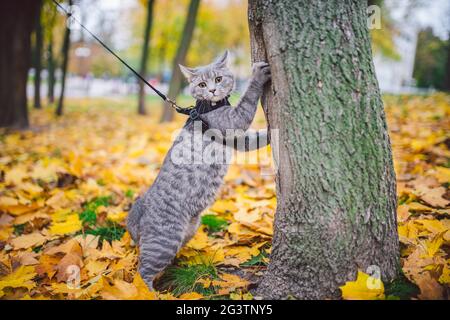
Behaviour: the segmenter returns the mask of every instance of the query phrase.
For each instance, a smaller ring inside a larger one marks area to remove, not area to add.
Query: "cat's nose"
[[[216,90],[217,89],[211,89],[208,91],[214,94]]]

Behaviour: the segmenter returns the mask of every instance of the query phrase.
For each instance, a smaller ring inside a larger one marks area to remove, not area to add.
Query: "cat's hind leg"
[[[153,230],[142,230],[139,243],[140,252],[139,271],[143,280],[147,284],[150,289],[153,289],[153,281],[161,271],[163,271],[172,261],[181,247],[184,237],[184,231],[181,226],[176,225],[169,227],[165,225],[155,227]]]
[[[199,227],[200,223],[200,215],[195,215],[189,222],[189,223],[187,226],[184,237],[182,247],[188,243],[196,233]]]

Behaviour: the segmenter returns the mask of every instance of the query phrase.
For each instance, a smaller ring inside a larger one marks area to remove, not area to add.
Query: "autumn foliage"
[[[2,133],[0,139],[0,298],[5,299],[209,299],[215,298],[252,299],[251,290],[266,268],[269,258],[276,200],[274,176],[270,174],[270,159],[261,151],[259,164],[232,164],[217,202],[203,213],[201,227],[194,238],[180,251],[175,261],[157,281],[157,292],[149,292],[137,272],[137,250],[124,227],[127,214],[134,199],[152,183],[171,143],[173,132],[182,125],[182,119],[163,125],[157,123],[158,116],[140,117],[125,108],[111,108],[104,104],[84,106],[82,102],[76,110],[68,110],[67,116],[54,120],[51,110],[32,111],[31,118],[34,127],[30,131]],[[447,299],[450,280],[450,247],[449,192],[450,170],[449,133],[450,97],[442,94],[426,97],[386,97],[385,101],[398,181],[397,188],[399,202],[398,215],[402,267],[406,280],[401,285],[383,283],[360,270],[354,280],[341,287],[343,299],[395,299],[400,298]],[[262,126],[261,114],[257,122]],[[408,290],[397,290],[404,285]]]

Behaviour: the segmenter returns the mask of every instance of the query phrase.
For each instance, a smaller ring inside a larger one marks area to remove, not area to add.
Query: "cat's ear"
[[[223,54],[216,59],[214,63],[216,67],[221,68],[225,68],[227,66],[228,58],[229,53],[227,49]]]
[[[180,64],[179,65],[180,69],[182,73],[186,78],[189,81],[195,74],[195,69],[186,67]]]

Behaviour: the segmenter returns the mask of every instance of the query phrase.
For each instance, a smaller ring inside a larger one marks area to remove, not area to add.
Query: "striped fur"
[[[201,127],[199,123],[189,123],[181,131],[168,153],[158,175],[153,184],[134,204],[128,216],[127,227],[134,241],[139,245],[140,253],[139,271],[146,284],[152,289],[153,281],[156,275],[169,265],[182,246],[190,240],[198,228],[200,213],[214,202],[216,194],[223,182],[228,166],[230,153],[227,147],[203,137],[200,144],[195,139],[194,128]],[[256,149],[254,141],[260,136],[268,135],[266,132],[247,131],[254,117],[264,84],[270,79],[270,71],[267,64],[261,62],[254,65],[253,74],[246,91],[236,107],[224,106],[201,116],[208,123],[210,128],[225,134],[228,129],[240,129],[245,133],[243,149]],[[183,72],[189,80],[191,93],[197,99],[216,101],[223,99],[232,91],[234,83],[233,76],[226,67],[227,53],[208,66],[192,69],[181,66]],[[225,153],[225,161],[192,161],[201,157],[213,149],[215,154]],[[198,87],[199,81],[206,82],[209,90]],[[216,77],[222,77],[222,81],[218,82]]]

